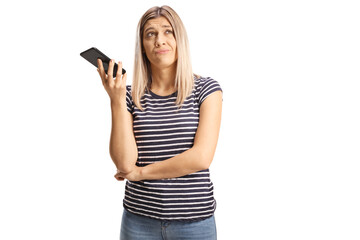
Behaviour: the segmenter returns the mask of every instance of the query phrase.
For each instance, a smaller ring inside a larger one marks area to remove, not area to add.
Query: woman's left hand
[[[132,181],[138,181],[142,180],[141,177],[140,170],[141,168],[137,166],[135,166],[131,172],[127,173],[120,172],[118,169],[117,172],[114,176],[118,181],[123,181],[125,179]]]

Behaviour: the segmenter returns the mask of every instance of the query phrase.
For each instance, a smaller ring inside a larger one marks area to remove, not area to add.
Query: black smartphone
[[[111,59],[101,52],[101,51],[94,47],[91,48],[80,53],[80,55],[92,64],[97,68],[98,68],[97,60],[99,57],[102,61],[105,72],[107,75],[109,64],[109,63]],[[115,78],[117,73],[118,67],[117,63],[115,63],[114,66],[113,73],[113,77]],[[123,75],[126,71],[123,67],[122,69],[122,73]]]

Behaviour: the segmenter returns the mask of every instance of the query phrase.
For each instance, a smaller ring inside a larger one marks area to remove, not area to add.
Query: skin
[[[109,96],[111,101],[112,123],[110,143],[109,149],[111,157],[118,170],[124,173],[128,173],[132,171],[138,157],[137,147],[133,131],[133,119],[132,114],[127,111],[126,100],[126,80],[127,76],[126,73],[122,76],[122,62],[118,63],[119,68],[115,79],[113,79],[113,72],[114,60],[110,60],[108,72],[106,75],[103,66],[102,61],[98,58],[98,72],[101,78],[103,85]]]
[[[114,177],[120,181],[126,179],[134,181],[180,177],[192,173],[209,168],[214,156],[218,139],[220,129],[222,106],[222,91],[216,91],[207,97],[201,105],[200,110],[199,125],[195,137],[193,147],[184,152],[169,159],[142,167],[137,167],[133,161],[135,156],[119,158],[120,159],[131,159],[131,161],[119,161],[115,164],[119,165],[117,172]],[[169,22],[163,17],[149,20],[144,27],[144,33],[143,44],[146,55],[151,63],[152,75],[152,81],[151,90],[158,95],[168,95],[176,91],[175,86],[175,79],[177,55],[176,50],[176,40],[174,36]],[[114,103],[124,104],[124,99],[126,75],[122,76],[119,69],[117,79],[112,80],[112,72],[113,64],[109,63],[109,71],[107,75],[104,72],[100,61],[98,70],[103,82],[105,88]],[[130,147],[134,148],[133,141],[133,133],[130,138]],[[126,148],[118,149],[118,152],[126,151]],[[126,118],[131,120],[131,114]],[[120,87],[117,91],[116,86]],[[163,53],[162,50],[168,50]]]
[[[176,91],[174,85],[175,87],[175,79],[177,59],[177,46],[176,42],[171,25],[166,18],[162,17],[157,18],[149,20],[144,27],[143,41],[143,45],[146,55],[149,60],[151,64],[152,74],[152,81],[151,90],[159,95],[168,95]],[[161,51],[166,50],[166,53]]]

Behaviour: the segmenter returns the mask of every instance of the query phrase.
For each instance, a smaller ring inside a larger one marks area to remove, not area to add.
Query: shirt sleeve
[[[221,92],[222,90],[222,89],[219,83],[215,80],[211,78],[207,78],[204,82],[202,87],[201,88],[199,96],[199,105],[212,93],[220,90]]]
[[[132,114],[134,110],[134,105],[132,100],[131,91],[131,86],[129,85],[127,86],[126,87],[126,98],[127,110]]]

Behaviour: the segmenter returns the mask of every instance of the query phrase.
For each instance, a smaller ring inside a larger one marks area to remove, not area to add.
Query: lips
[[[154,52],[157,54],[163,54],[169,52],[169,50],[163,49],[165,50],[160,50]]]

